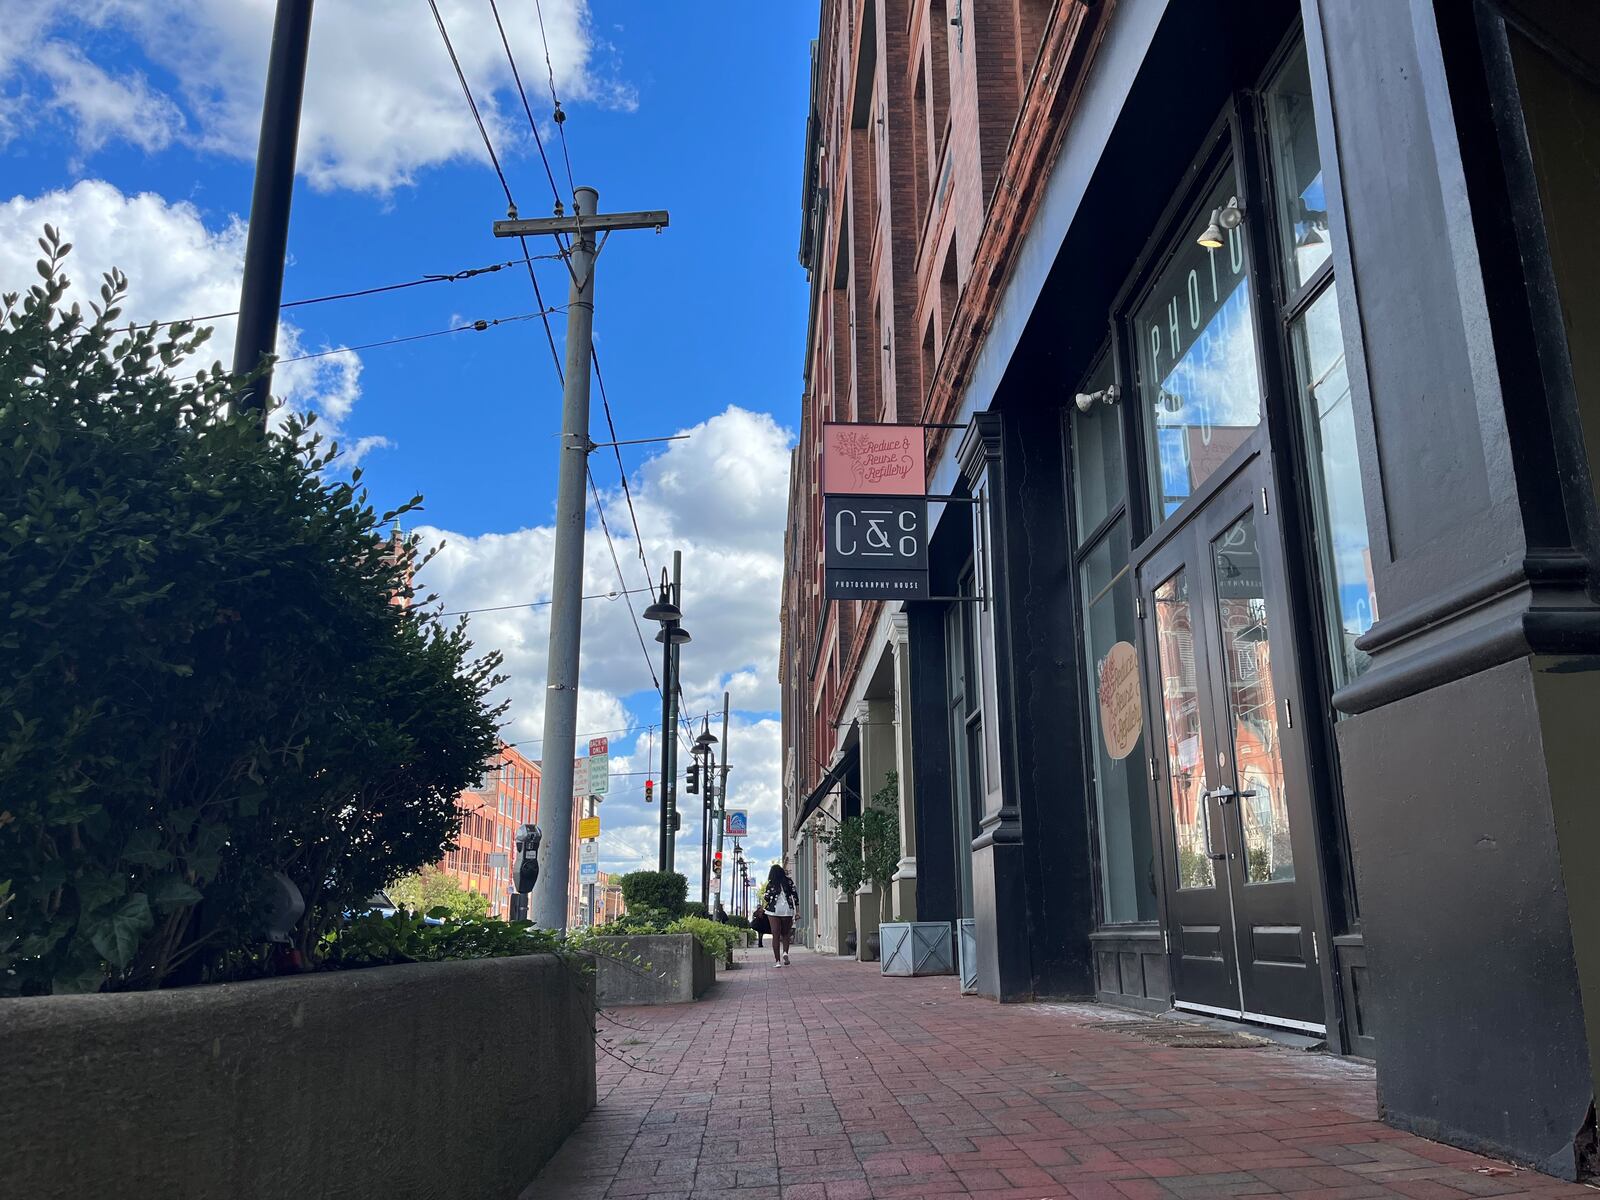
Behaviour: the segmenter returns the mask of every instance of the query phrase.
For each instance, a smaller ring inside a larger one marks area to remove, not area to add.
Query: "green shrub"
[[[218,366],[193,374],[207,332],[186,324],[117,330],[126,277],[109,274],[88,316],[65,303],[67,246],[47,227],[37,283],[23,296],[0,296],[0,751],[0,874],[12,899],[0,911],[0,994],[157,987],[260,964],[275,874],[288,875],[308,906],[290,938],[313,956],[327,930],[395,877],[437,860],[460,828],[455,798],[496,748],[496,714],[487,703],[499,658],[473,659],[463,624],[446,628],[421,608],[399,606],[419,557],[416,538],[389,541],[388,525],[418,502],[381,515],[370,506],[356,470],[344,480],[310,420],[290,414],[265,435],[256,416],[231,408],[240,383]]]
[[[720,959],[725,957],[733,946],[741,940],[730,927],[703,917],[689,916],[678,919],[666,928],[666,933],[689,933],[712,955]]]
[[[685,907],[687,892],[687,878],[677,872],[639,871],[622,875],[619,882],[628,910],[643,909],[660,910],[674,916],[682,915]]]
[[[750,928],[750,920],[742,914],[731,914],[727,920],[727,924],[734,929],[746,930]]]
[[[709,918],[710,913],[706,904],[698,901],[688,901],[683,905],[682,915]]]
[[[429,913],[442,909],[445,915],[458,918],[488,917],[489,901],[486,895],[464,888],[456,877],[434,865],[404,876],[387,886],[384,891],[396,905],[416,913]]]

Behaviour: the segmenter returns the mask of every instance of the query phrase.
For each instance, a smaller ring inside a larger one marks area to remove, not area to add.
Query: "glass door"
[[[1295,677],[1283,578],[1283,554],[1271,499],[1273,484],[1264,458],[1254,456],[1140,566],[1151,695],[1160,749],[1152,761],[1158,778],[1174,991],[1179,1006],[1321,1031],[1324,1019],[1311,888],[1298,881],[1296,867],[1314,854],[1306,762],[1295,720]]]

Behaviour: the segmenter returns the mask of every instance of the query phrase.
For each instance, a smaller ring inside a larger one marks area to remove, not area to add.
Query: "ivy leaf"
[[[158,912],[167,912],[177,908],[196,903],[202,899],[202,893],[188,883],[180,875],[170,874],[159,878],[147,891],[150,902]]]
[[[144,828],[135,831],[129,839],[122,856],[127,862],[159,869],[164,868],[172,862],[172,855],[160,847],[160,832],[151,828]]]
[[[118,971],[124,969],[132,960],[137,951],[143,934],[153,927],[154,922],[149,902],[144,893],[135,893],[122,907],[91,925],[89,932],[91,944]]]

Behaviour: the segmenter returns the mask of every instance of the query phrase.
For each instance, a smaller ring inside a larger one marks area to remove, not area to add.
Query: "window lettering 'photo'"
[[[1197,244],[1198,230],[1184,232],[1168,265],[1134,317],[1141,367],[1141,398],[1148,428],[1154,431],[1151,475],[1161,516],[1169,516],[1222,465],[1261,423],[1261,392],[1252,320],[1243,224],[1223,232],[1223,246],[1211,250]],[[1206,213],[1226,208],[1237,189],[1226,175],[1203,207]]]

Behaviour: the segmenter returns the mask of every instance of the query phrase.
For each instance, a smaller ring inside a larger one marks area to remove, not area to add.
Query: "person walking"
[[[789,952],[798,905],[798,895],[794,883],[781,863],[774,862],[762,894],[762,908],[767,917],[772,936],[775,966],[780,967],[790,965]]]

